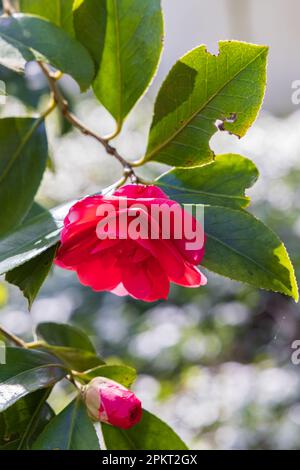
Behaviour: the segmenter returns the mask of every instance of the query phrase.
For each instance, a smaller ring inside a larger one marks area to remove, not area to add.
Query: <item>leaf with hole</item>
[[[245,195],[245,190],[253,185],[256,181],[258,177],[258,170],[252,161],[239,155],[231,154],[217,155],[212,163],[191,169],[173,169],[162,175],[156,180],[156,184],[162,188],[168,195],[172,199],[184,204],[202,204],[224,206],[232,207],[237,209],[247,207],[250,202],[250,198]]]
[[[150,131],[147,150],[143,161],[155,160],[172,166],[185,167],[194,167],[213,160],[214,155],[209,145],[210,140],[217,130],[216,124],[218,120],[222,121],[220,128],[240,137],[244,136],[256,117],[261,105],[265,91],[266,79],[266,63],[268,48],[264,46],[260,46],[236,41],[220,41],[219,46],[219,54],[215,56],[207,52],[206,47],[202,46],[196,48],[184,56],[174,65],[162,86],[156,100],[153,119]]]

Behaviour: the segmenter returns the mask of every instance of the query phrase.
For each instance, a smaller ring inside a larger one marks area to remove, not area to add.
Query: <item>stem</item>
[[[1,334],[5,337],[11,342],[18,346],[23,348],[27,348],[27,346],[25,342],[21,339],[5,329],[4,327],[0,326],[0,334]]]
[[[3,12],[10,16],[14,13],[16,12],[16,10],[14,6],[13,6],[11,1],[9,0],[2,0],[3,8]]]
[[[38,63],[43,72],[47,78],[54,102],[55,102],[63,115],[69,122],[83,134],[91,137],[98,141],[105,149],[107,153],[117,159],[123,167],[123,173],[125,177],[130,177],[133,183],[138,183],[138,177],[136,176],[132,166],[120,155],[116,149],[110,145],[109,140],[112,137],[105,138],[101,137],[93,131],[88,128],[70,111],[68,102],[65,98],[61,93],[57,85],[57,74],[52,74],[48,68],[44,63],[39,61]],[[113,136],[117,135],[115,133]]]

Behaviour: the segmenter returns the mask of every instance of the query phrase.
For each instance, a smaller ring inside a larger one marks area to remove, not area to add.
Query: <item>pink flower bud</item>
[[[139,422],[142,416],[142,409],[140,400],[135,395],[135,394],[118,383],[109,379],[101,377],[96,377],[86,387],[84,393],[84,398],[89,414],[94,420],[104,422],[123,429],[128,429],[130,428]]]

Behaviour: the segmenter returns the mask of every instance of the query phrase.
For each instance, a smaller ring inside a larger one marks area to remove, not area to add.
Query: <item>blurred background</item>
[[[54,268],[29,314],[21,292],[0,280],[0,322],[16,334],[29,339],[36,324],[43,321],[70,322],[82,327],[89,333],[100,353],[110,362],[125,362],[137,368],[140,377],[134,387],[146,408],[156,413],[176,429],[182,438],[194,449],[295,449],[300,447],[300,365],[293,365],[291,358],[293,341],[300,338],[300,308],[284,296],[257,290],[208,273],[208,286],[196,290],[173,287],[168,301],[149,304],[94,292],[80,285],[72,273]],[[299,33],[300,2],[295,0],[163,0],[165,20],[165,47],[158,73],[150,89],[130,114],[122,134],[114,142],[121,154],[132,160],[142,156],[145,149],[155,95],[162,80],[176,59],[194,46],[205,43],[212,52],[218,51],[218,39],[238,39],[270,46],[267,94],[261,115],[245,138],[239,141],[235,137],[218,132],[210,143],[216,153],[236,152],[253,159],[261,172],[260,180],[249,193],[252,197],[251,210],[271,226],[285,242],[299,276],[300,272],[300,106],[293,103],[293,81],[300,80]],[[48,207],[100,190],[116,181],[121,174],[121,169],[95,142],[73,130],[55,112],[47,121],[51,161],[38,195],[38,200]],[[0,115],[33,115],[45,107],[47,100],[47,84],[35,64],[29,64],[24,78],[0,67],[0,80],[5,81],[8,95],[6,105],[0,105]],[[63,77],[61,85],[75,112],[92,128],[104,135],[114,129],[113,120],[90,93],[80,96],[77,86],[69,77]],[[59,394],[52,393],[51,403],[58,412],[70,399],[71,390],[65,385]],[[143,175],[150,179],[166,169],[154,163],[146,168]]]

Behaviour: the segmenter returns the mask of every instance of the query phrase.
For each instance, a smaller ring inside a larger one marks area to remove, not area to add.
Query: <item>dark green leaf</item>
[[[79,397],[72,402],[58,415],[48,424],[33,446],[33,450],[99,450],[100,448],[96,432],[92,423],[87,414],[85,406]]]
[[[213,163],[192,169],[174,169],[161,176],[156,182],[170,197],[180,203],[195,204],[202,204],[224,206],[228,206],[234,208],[242,208],[248,206],[250,198],[245,196],[245,189],[251,187],[257,179],[258,175],[258,171],[255,165],[250,160],[239,155],[231,154],[217,155]]]
[[[161,88],[156,101],[154,115],[150,131],[148,146],[144,161],[154,160],[174,166],[185,167],[194,167],[212,160],[214,155],[209,146],[209,141],[217,129],[215,124],[218,119],[222,121],[220,128],[241,137],[245,134],[255,119],[261,105],[265,90],[267,47],[254,45],[236,41],[220,41],[219,46],[219,54],[216,56],[208,53],[205,46],[198,47],[184,56],[175,64]]]
[[[22,14],[18,14],[11,17],[0,17],[0,63],[6,67],[18,71],[23,71],[27,62],[37,60],[47,62],[57,69],[72,76],[78,83],[82,90],[88,89],[94,77],[94,67],[93,62],[88,52],[79,42],[72,38],[61,29],[47,20],[36,16]]]
[[[0,414],[0,449],[2,450],[15,448],[16,449],[20,448],[27,449],[29,448],[33,440],[35,440],[45,426],[54,416],[54,412],[45,401],[47,399],[50,390],[45,389],[34,392],[19,400],[12,406]]]
[[[128,430],[123,430],[106,424],[102,424],[102,429],[105,442],[108,450],[187,450],[186,446],[176,433],[165,423],[155,416],[143,409],[143,416],[141,421],[135,426]]]
[[[30,213],[22,224],[4,237],[0,237],[0,274],[6,273],[39,255],[50,247],[54,245],[59,241],[60,235],[60,231],[63,225],[63,221],[71,204],[65,204],[50,211],[44,210],[39,212],[35,211]]]
[[[229,208],[213,206],[205,206],[205,231],[207,238],[205,254],[202,264],[210,270],[235,280],[245,282],[256,287],[283,293],[292,297],[298,302],[298,289],[293,267],[283,244],[273,232],[261,222],[245,211],[234,210]]]
[[[100,45],[99,49],[100,67],[93,86],[95,95],[114,117],[119,127],[124,119],[148,86],[156,70],[162,47],[163,24],[160,4],[160,0],[111,0],[106,2],[106,25],[104,46]],[[94,51],[94,47],[87,36],[83,38],[85,45]],[[98,18],[98,31],[102,31],[103,25],[103,17],[101,13]],[[94,19],[97,19],[99,6],[96,6]],[[97,42],[101,41],[102,33],[97,33]],[[95,2],[87,0],[91,7],[95,6]],[[87,9],[83,9],[82,16],[86,13]],[[95,30],[95,24],[91,27]]]
[[[14,348],[8,347],[6,350],[6,364],[2,364],[0,368],[0,412],[5,410],[17,401],[30,393],[40,389],[49,387],[59,381],[66,375],[67,371],[62,367],[61,362],[49,354],[41,351],[26,350],[21,348]]]
[[[84,371],[95,367],[104,364],[104,361],[97,356],[95,349],[88,336],[80,329],[74,326],[66,324],[61,324],[50,322],[39,324],[36,331],[38,337],[42,339],[47,343],[44,347],[50,352],[59,358],[69,367],[74,370],[80,371]]]
[[[104,364],[104,361],[95,354],[85,350],[68,347],[47,345],[41,345],[41,349],[42,348],[59,358],[67,367],[73,370],[81,372],[95,367]]]
[[[44,322],[46,323],[41,323],[37,326],[36,333],[38,337],[46,341],[48,344],[56,346],[62,346],[75,348],[95,353],[95,349],[91,341],[84,331],[72,325],[66,324],[62,324],[51,322]]]
[[[19,287],[28,301],[29,309],[31,308],[32,304],[35,299],[51,268],[57,247],[55,244],[54,246],[50,248],[31,260],[7,273],[5,277],[6,281]]]
[[[73,0],[19,0],[20,10],[21,12],[33,14],[41,16],[47,19],[58,26],[59,26],[72,36],[74,36],[73,20],[72,15],[72,10]]]
[[[0,155],[0,200],[1,210],[0,233],[2,235],[17,225],[24,217],[30,208],[42,178],[46,165],[48,152],[47,145],[47,139],[43,121],[31,118],[6,118],[0,120],[0,138],[1,142]]]
[[[85,373],[80,375],[80,378],[87,382],[91,381],[94,377],[105,377],[115,381],[121,384],[129,389],[136,379],[137,373],[136,375],[136,370],[131,367],[124,365],[103,365],[87,371]]]
[[[106,0],[75,0],[73,6],[73,18],[75,31],[77,39],[83,44],[90,53],[91,56],[94,60],[97,69],[97,71],[101,62],[105,41],[106,26],[107,18]]]

